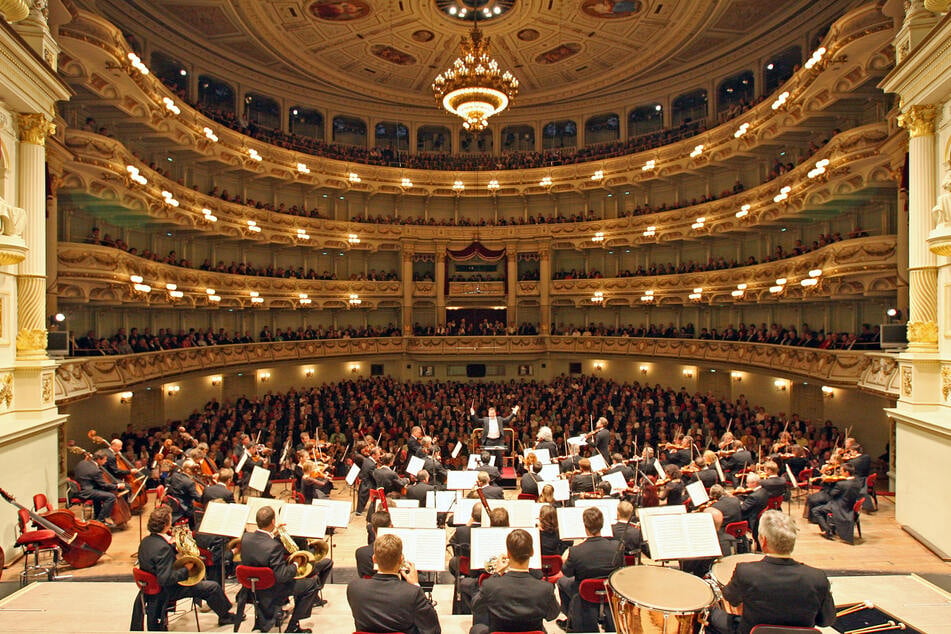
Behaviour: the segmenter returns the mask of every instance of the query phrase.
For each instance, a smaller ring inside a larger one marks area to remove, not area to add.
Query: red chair
[[[878,507],[877,494],[875,488],[877,482],[878,474],[876,473],[872,473],[866,479],[866,484],[867,494],[873,505],[873,509],[877,511]]]
[[[94,516],[94,502],[81,497],[81,488],[77,481],[71,479],[67,479],[67,508],[71,509],[75,506],[81,506],[80,513],[84,521]]]
[[[610,611],[605,612],[605,605],[608,601],[608,596],[606,586],[606,579],[585,579],[579,585],[579,598],[588,603],[597,605],[598,609],[597,622],[593,623],[593,627],[589,627],[584,624],[579,624],[580,629],[576,628],[572,624],[572,629],[579,631],[598,631],[598,624],[610,616]],[[604,628],[606,632],[614,631],[613,624],[606,623]]]
[[[158,485],[155,490],[155,497],[154,504],[155,508],[161,505],[166,503],[166,490],[165,485]]]
[[[853,506],[853,516],[854,526],[857,531],[860,538],[862,538],[862,534],[860,522],[860,514],[866,498],[863,496],[858,499]]]
[[[379,501],[381,509],[388,512],[388,502],[383,488],[378,488],[376,489],[371,489],[369,492],[368,504],[372,504],[374,500]]]
[[[736,540],[736,553],[748,553],[750,547],[748,538],[746,536],[750,531],[749,523],[745,521],[729,523],[724,529],[725,532]]]
[[[55,579],[58,568],[60,552],[58,540],[54,531],[46,529],[28,530],[31,519],[28,511],[24,509],[18,509],[18,525],[20,534],[15,543],[24,549],[24,568],[20,575],[20,583],[21,587],[25,586],[31,576],[39,572],[51,582]],[[40,553],[47,553],[51,555],[51,567],[41,566],[39,562]],[[31,566],[31,556],[33,561]]]
[[[517,497],[518,500],[529,500],[536,501],[538,497],[536,494],[526,493],[519,493]]]
[[[641,554],[640,552],[630,555],[624,555],[624,565],[627,566],[639,565],[641,562]]]
[[[556,583],[557,581],[562,575],[563,560],[561,556],[557,555],[543,555],[541,558],[543,579],[551,583]]]
[[[766,506],[766,510],[782,510],[782,506],[784,499],[784,495],[779,495],[768,498]]]
[[[161,593],[162,589],[158,582],[157,577],[153,574],[134,567],[133,572],[134,581],[140,592],[137,598],[140,603],[141,609],[147,624],[145,629],[149,629],[147,605],[149,601],[148,597],[154,597]],[[175,602],[170,602],[167,606],[161,617],[161,626],[163,630],[167,630],[168,622],[168,612],[174,612],[176,606]],[[196,624],[196,631],[200,631],[197,606],[193,600],[192,605],[192,611],[194,615]]]
[[[481,573],[478,578],[478,585],[481,587],[484,581],[493,575],[491,575],[487,573]]]
[[[471,561],[469,556],[462,555],[458,557],[458,571],[460,576],[467,576],[471,575]]]
[[[33,496],[33,505],[34,511],[41,514],[55,510],[48,500],[47,496],[43,493],[38,493]]]
[[[257,595],[258,590],[266,590],[274,586],[276,582],[273,570],[268,567],[255,567],[238,565],[235,570],[236,578],[246,592],[239,592],[236,613],[239,617],[243,617],[247,602],[247,597],[250,593],[252,604],[255,608],[256,622],[259,618],[270,620],[271,616],[264,613],[262,605]],[[234,632],[237,632],[241,624],[241,619],[234,624]],[[280,632],[280,623],[278,622],[278,629]]]

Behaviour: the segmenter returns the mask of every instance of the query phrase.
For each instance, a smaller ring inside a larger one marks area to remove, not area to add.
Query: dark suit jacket
[[[282,544],[275,538],[262,531],[246,532],[241,539],[241,564],[247,566],[271,568],[275,574],[276,584],[273,588],[266,591],[261,591],[266,597],[283,598],[291,595],[294,588],[294,578],[297,572],[296,567],[286,562],[287,553]]]
[[[704,468],[697,472],[697,479],[701,481],[706,489],[708,489],[717,483],[718,479],[718,475],[715,468]]]
[[[399,478],[396,472],[388,467],[380,467],[373,471],[373,479],[376,484],[377,488],[383,488],[385,494],[401,491],[403,487],[403,480]]]
[[[625,464],[620,464],[611,467],[605,474],[610,474],[620,472],[624,478],[626,482],[633,480],[635,476],[635,470],[629,466]]]
[[[373,544],[358,547],[355,552],[355,556],[357,568],[357,573],[359,577],[371,576],[375,574],[373,560],[372,562],[373,550]]]
[[[853,542],[854,519],[853,506],[859,497],[862,482],[855,478],[837,481],[829,491],[830,501],[818,508],[823,509],[831,513],[832,521],[835,525],[836,534],[842,539],[849,543]]]
[[[785,496],[788,487],[786,478],[779,476],[771,476],[761,481],[761,486],[766,489],[769,497]]]
[[[742,498],[741,503],[741,511],[743,519],[749,522],[750,527],[755,536],[758,532],[758,521],[760,513],[765,509],[769,496],[768,491],[760,485],[756,490]]]
[[[167,494],[177,499],[181,505],[181,509],[175,509],[173,516],[173,521],[177,521],[178,517],[185,516],[190,517],[194,512],[194,502],[200,499],[195,482],[183,473],[177,471],[170,474],[167,480]]]
[[[499,484],[501,480],[501,474],[499,468],[495,466],[491,465],[481,465],[474,470],[486,472],[490,479],[490,483],[495,484]]]
[[[627,522],[617,522],[612,525],[612,531],[614,539],[621,540],[623,534],[625,547],[624,548],[625,554],[633,554],[641,551],[642,535],[640,528],[632,522],[628,528]],[[625,532],[626,526],[628,531]]]
[[[539,450],[548,449],[551,458],[555,458],[558,454],[558,446],[554,442],[550,441],[539,441],[535,443],[534,449]]]
[[[738,498],[731,496],[725,496],[716,501],[711,507],[718,509],[723,515],[723,520],[722,529],[732,523],[743,521],[743,517],[741,507],[741,502]]]
[[[233,492],[224,485],[222,484],[213,484],[205,488],[201,497],[201,503],[206,505],[212,500],[222,500],[227,503],[234,503],[234,499]]]
[[[375,482],[373,474],[377,466],[375,460],[371,457],[367,456],[363,456],[360,465],[359,479],[361,480],[360,489],[367,489],[374,488]]]
[[[595,433],[591,440],[591,445],[593,445],[602,456],[606,462],[610,463],[610,457],[609,448],[611,433],[607,428],[602,428]]]
[[[504,491],[501,487],[491,484],[490,484],[482,488],[484,494],[487,499],[504,499]]]
[[[574,493],[587,492],[591,492],[595,490],[601,482],[601,478],[599,474],[588,472],[590,473],[584,473],[573,476],[570,482],[570,491]]]
[[[871,456],[868,454],[862,454],[846,463],[852,464],[855,469],[855,475],[856,479],[864,480],[866,478],[870,475],[871,469]]]
[[[561,540],[557,531],[539,531],[540,541],[541,556],[563,555],[566,550],[572,546],[572,542],[568,540]]]
[[[160,587],[169,588],[188,578],[188,570],[184,567],[174,570],[173,565],[177,557],[177,550],[159,534],[151,533],[141,541],[138,551],[138,566],[141,570],[156,575]]]
[[[420,507],[425,507],[426,501],[426,493],[429,491],[434,491],[437,489],[434,485],[426,483],[418,483],[407,487],[406,498],[411,499],[418,500],[420,504]]]
[[[446,483],[447,475],[447,471],[446,467],[429,455],[424,456],[424,469],[431,475],[431,483],[443,485]]]
[[[408,442],[408,456],[416,456],[421,458],[425,457],[422,451],[422,447],[418,439],[410,435]]]
[[[617,555],[618,545],[615,540],[598,536],[588,538],[579,544],[569,549],[567,558],[563,567],[563,574],[567,577],[574,577],[577,582],[587,579],[594,579],[607,578],[616,567],[615,560]]]
[[[828,579],[823,571],[805,565],[788,558],[766,556],[762,561],[738,564],[731,581],[723,589],[723,596],[734,605],[743,605],[739,634],[748,634],[754,625],[763,624],[807,627],[831,625],[835,618],[835,607]]]
[[[110,448],[110,454],[105,461],[104,468],[114,477],[118,480],[123,478],[123,476],[130,474],[130,471],[125,470],[118,467],[115,453],[113,453]]]
[[[537,579],[528,572],[512,571],[500,576],[494,575],[485,580],[479,593],[475,596],[472,607],[474,617],[481,620],[486,615],[491,632],[513,632],[544,631],[543,621],[555,619],[560,611],[559,605],[555,598],[554,584]]]
[[[82,491],[96,490],[113,491],[117,491],[117,485],[107,482],[102,472],[97,464],[93,461],[84,459],[77,464],[74,469],[74,478],[80,486]]]
[[[523,474],[521,480],[521,493],[537,495],[539,494],[537,474],[534,474],[529,471]]]
[[[467,525],[461,525],[456,527],[454,534],[450,539],[449,543],[453,548],[454,555],[459,556],[469,556],[471,545],[471,527]]]
[[[365,632],[403,632],[407,634],[440,634],[441,630],[435,610],[420,588],[404,581],[397,576],[377,573],[372,579],[358,579],[347,585],[347,597],[354,619],[355,630]]]

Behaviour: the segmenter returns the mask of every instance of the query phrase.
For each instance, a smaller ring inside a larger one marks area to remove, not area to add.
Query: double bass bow
[[[28,513],[32,521],[45,529],[53,532],[60,544],[63,559],[75,569],[87,568],[95,564],[111,545],[112,535],[108,527],[96,520],[86,521],[78,520],[70,510],[60,509],[40,515],[18,503],[12,495],[0,488],[0,494],[7,502]]]

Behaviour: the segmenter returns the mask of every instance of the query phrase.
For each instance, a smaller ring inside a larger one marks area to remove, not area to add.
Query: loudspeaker
[[[582,374],[582,366],[581,362],[569,362],[569,374]]]
[[[383,364],[371,364],[370,369],[370,376],[383,376],[384,372],[384,368]]]
[[[466,376],[470,378],[478,378],[486,376],[486,368],[485,364],[467,364],[466,369]]]
[[[62,331],[49,331],[47,334],[47,351],[50,357],[64,357],[69,356],[69,336],[68,332]]]

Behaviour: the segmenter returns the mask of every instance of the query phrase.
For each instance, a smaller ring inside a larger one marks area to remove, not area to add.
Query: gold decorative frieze
[[[18,119],[19,141],[44,146],[46,138],[55,134],[55,125],[47,119],[46,115],[39,113],[32,113],[28,114],[19,114]]]
[[[915,105],[906,107],[898,118],[898,125],[907,130],[912,138],[934,134],[935,130],[935,121],[937,113],[936,106],[929,104]]]
[[[924,4],[925,8],[932,12],[940,14],[943,13],[947,13],[951,7],[951,0],[924,0]]]
[[[941,381],[942,397],[945,403],[951,403],[951,365],[941,365]]]
[[[9,409],[13,400],[14,381],[12,373],[8,372],[0,374],[0,403],[3,403],[6,409]]]
[[[42,402],[46,404],[52,403],[54,399],[54,375],[51,373],[43,373],[41,381],[41,392]]]
[[[938,327],[936,323],[932,321],[910,321],[907,325],[907,336],[909,343],[928,344],[937,344],[938,338]]]
[[[912,368],[904,365],[901,369],[901,391],[903,397],[910,397],[912,393]]]
[[[47,339],[47,331],[44,329],[21,329],[18,333],[16,339],[16,347],[18,356],[42,354],[46,355]]]

